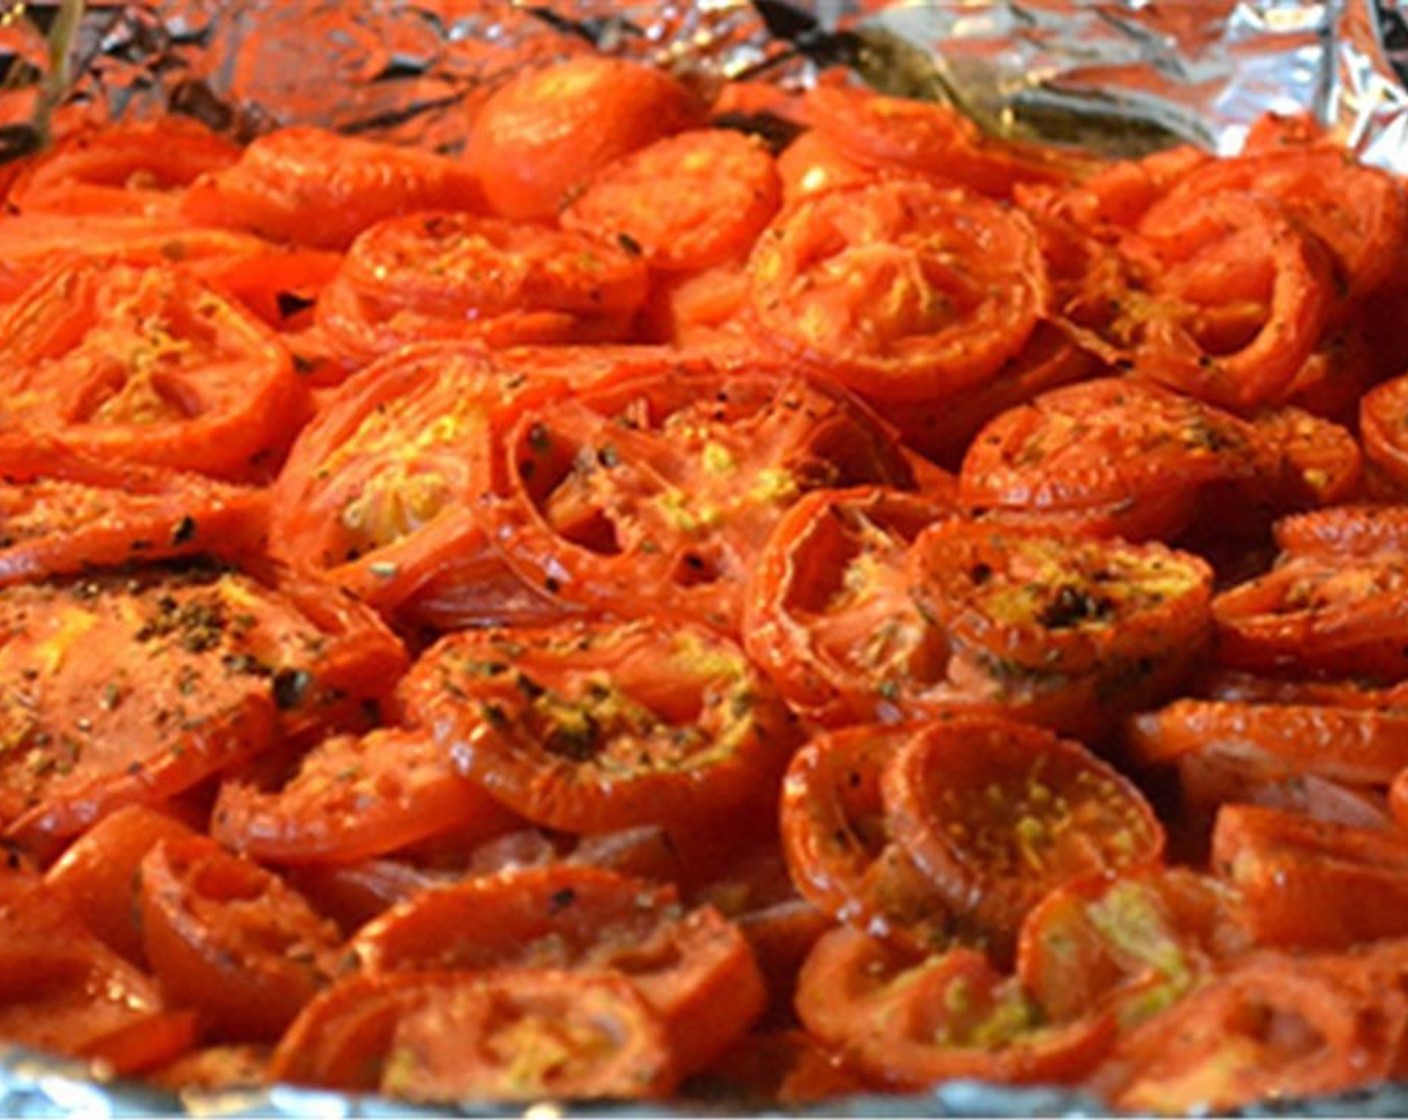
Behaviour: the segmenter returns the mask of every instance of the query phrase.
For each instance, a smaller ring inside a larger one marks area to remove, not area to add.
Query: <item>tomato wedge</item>
[[[267,534],[268,498],[262,490],[227,485],[193,474],[105,461],[74,452],[56,440],[15,436],[0,441],[0,585],[199,554],[233,558],[258,550]]]
[[[842,391],[813,380],[712,360],[703,367],[615,379],[522,414],[507,441],[507,482],[502,502],[493,508],[496,530],[508,560],[528,582],[573,603],[626,615],[648,608],[736,630],[747,577],[766,538],[784,510],[810,489],[878,483],[908,490],[913,484],[912,470],[888,433],[870,412]]]
[[[794,883],[802,896],[839,921],[863,929],[903,948],[922,953],[975,937],[976,931],[955,918],[939,891],[890,834],[889,818],[881,797],[881,775],[889,761],[924,724],[853,726],[816,736],[795,754],[786,775],[781,802],[782,847]]]
[[[174,218],[183,189],[202,174],[220,171],[236,162],[241,148],[189,117],[171,116],[152,121],[113,123],[67,135],[25,169],[11,186],[5,201],[23,214],[37,211],[68,214],[114,213]]]
[[[782,516],[761,553],[750,579],[742,626],[744,646],[754,661],[767,671],[794,710],[825,726],[868,721],[920,709],[926,691],[943,678],[948,653],[942,635],[924,619],[910,597],[903,552],[924,527],[952,513],[945,505],[922,496],[876,487],[837,491],[810,492]]]
[[[1138,788],[1076,742],[1060,739],[1051,731],[999,718],[972,715],[939,721],[908,738],[885,764],[881,777],[881,792],[890,834],[938,890],[955,914],[970,918],[1000,944],[1012,942],[1024,917],[1047,893],[1066,882],[1092,874],[1111,873],[1158,864],[1163,854],[1164,831]]]
[[[1024,216],[976,194],[919,180],[889,179],[803,197],[787,208],[760,237],[750,259],[751,308],[763,338],[789,354],[816,363],[862,395],[901,408],[900,403],[938,398],[990,377],[1021,350],[1047,305],[1049,284],[1036,233]]]
[[[631,316],[645,303],[650,277],[638,254],[613,243],[558,229],[460,213],[419,211],[410,215],[387,219],[365,230],[351,246],[337,277],[318,302],[317,321],[328,337],[353,358],[369,359],[411,342],[433,340],[478,340],[494,347],[538,342],[603,341],[624,335]]]
[[[307,902],[272,873],[231,854],[206,837],[161,840],[141,861],[139,900],[142,933],[146,956],[166,990],[178,1001],[196,1009],[213,1031],[230,1040],[272,1041],[277,1038],[302,1008],[337,972],[342,941],[334,925],[316,915]]]
[[[525,966],[587,972],[611,971],[627,978],[665,1024],[680,1072],[688,1074],[704,1068],[735,1041],[761,1012],[766,1001],[762,976],[741,931],[710,905],[684,910],[674,890],[593,867],[562,865],[508,871],[423,893],[387,911],[357,934],[351,946],[370,971],[482,971]]]
[[[1096,1013],[1066,1024],[1049,1024],[1036,1004],[1017,981],[998,972],[983,954],[963,947],[917,960],[854,928],[843,927],[823,935],[802,968],[797,999],[797,1014],[812,1035],[837,1049],[859,1069],[893,1088],[917,1089],[958,1078],[998,1082],[1074,1082],[1100,1061],[1114,1037],[1113,1019]]]
[[[607,165],[631,152],[698,123],[703,109],[683,84],[663,70],[593,53],[518,72],[490,95],[472,119],[464,160],[477,176],[490,207],[500,215],[518,221],[550,221]]]
[[[679,1081],[661,1022],[627,980],[608,974],[563,973],[546,969],[504,970],[483,974],[430,972],[348,977],[306,1007],[275,1050],[268,1069],[269,1079],[350,1091],[377,1091],[408,1100],[444,1105],[467,1099],[518,1101],[663,1098]]]
[[[293,374],[288,354],[264,325],[229,300],[173,267],[134,268],[86,263],[61,269],[33,287],[0,318],[0,383],[7,397],[3,415],[9,428],[59,437],[76,451],[104,459],[187,469],[233,478],[249,476],[261,459],[279,453],[300,417],[302,390]]]
[[[1380,938],[1404,937],[1408,932],[1404,903],[1408,895],[1408,843],[1396,830],[1366,829],[1309,819],[1301,815],[1248,805],[1226,805],[1219,811],[1213,835],[1212,865],[1241,895],[1243,917],[1249,934],[1259,944],[1290,949],[1339,949]]]
[[[382,219],[423,209],[482,209],[483,197],[474,173],[456,161],[422,151],[301,126],[280,128],[251,142],[232,166],[197,178],[181,200],[180,213],[194,223],[250,231],[275,240],[328,249],[345,249],[360,232]]]
[[[1359,408],[1359,421],[1365,456],[1398,486],[1408,485],[1408,373],[1393,378],[1374,388],[1361,398]]]
[[[745,255],[780,206],[781,188],[772,158],[761,141],[737,132],[716,129],[681,133],[650,145],[605,167],[560,214],[563,228],[618,243],[629,252],[637,252],[650,267],[665,270],[697,271]]]
[[[511,829],[517,819],[479,787],[456,772],[448,752],[424,733],[384,727],[362,736],[340,735],[325,739],[300,759],[297,772],[280,788],[268,791],[230,780],[223,782],[211,817],[211,836],[248,857],[264,862],[300,864],[355,861],[385,854],[437,835],[453,832],[458,842],[471,843]]]
[[[449,635],[423,655],[400,686],[401,703],[414,725],[426,728],[452,754],[459,769],[527,819],[580,834],[652,822],[673,826],[753,803],[772,791],[796,739],[793,719],[762,676],[733,643],[697,626],[653,620],[636,622],[573,622],[542,630],[490,630]]]

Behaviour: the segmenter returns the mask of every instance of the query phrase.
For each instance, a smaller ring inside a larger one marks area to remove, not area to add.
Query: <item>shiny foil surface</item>
[[[1363,160],[1408,176],[1408,0],[764,0],[421,0],[153,0],[147,4],[93,0],[69,28],[58,0],[0,0],[0,161],[23,155],[70,122],[182,111],[243,139],[280,124],[307,123],[454,152],[475,103],[515,66],[593,49],[654,62],[706,87],[742,76],[802,86],[821,68],[843,65],[886,92],[951,100],[991,132],[1083,145],[1111,154],[1134,154],[1183,139],[1223,154],[1237,151],[1250,123],[1264,112],[1312,112]],[[182,1094],[109,1081],[99,1068],[0,1047],[0,1115],[37,1117],[248,1116],[384,1117],[447,1114],[403,1103],[285,1087]],[[1100,1103],[1074,1092],[950,1083],[922,1096],[844,1098],[808,1107],[810,1116],[1092,1116],[1105,1114]],[[502,1106],[466,1102],[458,1115],[505,1117],[785,1114],[750,1102],[684,1101],[672,1105]],[[1270,1102],[1244,1111],[1249,1116],[1408,1116],[1408,1085],[1311,1100]]]

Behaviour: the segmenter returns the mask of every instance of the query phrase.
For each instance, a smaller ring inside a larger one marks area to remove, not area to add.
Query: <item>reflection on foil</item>
[[[453,152],[462,141],[474,103],[511,70],[591,49],[654,62],[704,85],[742,77],[804,85],[820,67],[847,66],[886,92],[951,99],[988,129],[1130,153],[1180,137],[1220,152],[1236,151],[1251,121],[1265,111],[1314,113],[1364,159],[1408,175],[1408,0],[1040,0],[486,0],[152,0],[146,3],[90,0],[72,49],[72,81],[62,111],[68,122],[181,111],[240,137],[280,124],[310,123]],[[83,1064],[0,1048],[0,1115],[41,1117],[250,1116],[382,1117],[446,1114],[401,1103],[286,1087],[177,1096],[144,1086],[109,1083]],[[0,0],[0,162],[33,149],[45,81],[53,82],[49,46],[58,0]],[[809,1116],[1093,1116],[1099,1103],[1069,1092],[952,1083],[916,1097],[850,1097],[808,1106]],[[1408,1116],[1408,1089],[1388,1088],[1307,1101],[1273,1101],[1244,1110],[1248,1116]],[[754,1113],[712,1102],[673,1106],[598,1106],[582,1112],[613,1117]],[[456,1115],[497,1117],[557,1114],[553,1106],[511,1107],[467,1103]]]

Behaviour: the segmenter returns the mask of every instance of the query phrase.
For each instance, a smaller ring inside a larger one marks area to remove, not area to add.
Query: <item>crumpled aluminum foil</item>
[[[655,62],[705,85],[742,77],[805,85],[820,68],[843,65],[887,92],[951,100],[989,130],[1133,154],[1182,138],[1223,154],[1237,151],[1251,122],[1264,112],[1311,112],[1362,159],[1408,176],[1408,0],[615,0],[93,0],[74,27],[69,54],[52,48],[67,37],[62,0],[0,0],[0,163],[42,143],[51,123],[181,111],[242,137],[281,123],[312,123],[453,152],[462,141],[472,103],[527,56],[547,58],[594,49]],[[100,1069],[22,1050],[0,1048],[0,1115],[29,1117],[252,1116],[380,1117],[445,1115],[403,1103],[286,1087],[183,1095],[108,1080]],[[811,1116],[1097,1116],[1100,1103],[1073,1092],[951,1083],[922,1096],[846,1098],[809,1107]],[[458,1115],[552,1119],[567,1113],[607,1117],[767,1114],[758,1105],[694,1100],[669,1107],[626,1105],[504,1107],[467,1102]],[[1273,1101],[1244,1110],[1244,1116],[1408,1116],[1407,1084],[1308,1100]]]

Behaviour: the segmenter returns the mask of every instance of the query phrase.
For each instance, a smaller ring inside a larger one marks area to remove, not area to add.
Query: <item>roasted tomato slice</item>
[[[772,791],[796,739],[793,719],[761,674],[732,642],[698,626],[652,621],[567,623],[545,630],[514,629],[468,632],[447,637],[424,654],[400,687],[401,703],[414,724],[425,728],[452,753],[461,770],[527,819],[582,834],[642,823],[681,824],[763,799]]]
[[[1136,759],[1156,764],[1174,763],[1191,756],[1233,760],[1271,776],[1317,776],[1356,785],[1388,785],[1408,764],[1408,711],[1395,707],[1348,707],[1329,703],[1221,700],[1183,698],[1155,712],[1140,714],[1130,722],[1126,739]]]
[[[562,225],[638,254],[652,269],[698,271],[745,255],[780,205],[781,185],[771,156],[761,141],[738,132],[719,129],[688,132],[659,141],[606,167],[561,214]]]
[[[751,657],[769,673],[793,709],[813,720],[831,726],[915,711],[926,689],[944,678],[948,650],[941,634],[921,616],[910,595],[904,552],[923,528],[951,514],[949,506],[923,496],[876,487],[840,491],[824,490],[807,494],[782,516],[761,553],[749,582],[742,627],[744,644]]]
[[[1035,231],[1023,215],[959,188],[917,180],[889,179],[803,197],[783,211],[760,237],[750,259],[752,311],[765,338],[791,354],[814,361],[864,396],[889,403],[931,400],[986,379],[1021,350],[1047,304],[1049,283]]]
[[[1138,545],[1095,539],[1071,539],[1003,525],[949,521],[924,530],[909,552],[915,598],[950,641],[949,681],[959,692],[1067,730],[1098,733],[1110,715],[1162,699],[1186,674],[1209,644],[1212,571],[1200,558],[1153,543]]]
[[[494,515],[508,560],[532,583],[569,601],[625,614],[639,613],[645,605],[732,630],[738,623],[746,578],[779,515],[807,490],[874,483],[909,488],[912,470],[884,428],[852,398],[819,382],[750,369],[728,369],[726,363],[713,368],[623,378],[524,413],[508,441],[507,493]]]
[[[5,201],[22,214],[37,211],[68,214],[110,213],[174,217],[183,189],[201,174],[220,171],[238,161],[241,148],[231,140],[217,135],[191,117],[171,116],[152,121],[118,123],[79,131],[64,137],[42,156],[30,164],[12,185]]]
[[[1392,682],[1408,675],[1408,571],[1397,552],[1382,552],[1365,556],[1291,555],[1269,572],[1221,593],[1212,602],[1219,660],[1229,667],[1266,671],[1284,671],[1289,669],[1344,676],[1364,675]]]
[[[354,358],[369,359],[411,342],[434,340],[471,340],[497,347],[519,344],[604,341],[625,336],[632,315],[645,303],[650,275],[641,259],[618,245],[554,228],[457,213],[419,212],[379,223],[360,235],[350,248],[338,276],[319,300],[316,320],[332,342]]]
[[[817,736],[796,753],[786,774],[781,803],[782,847],[793,880],[802,896],[837,920],[864,929],[902,947],[921,953],[948,946],[976,932],[955,918],[936,887],[892,837],[881,793],[881,775],[890,760],[923,724],[855,726]]]
[[[360,232],[381,219],[425,209],[479,209],[483,200],[475,174],[461,163],[425,151],[341,135],[310,127],[289,127],[259,137],[245,148],[237,163],[196,180],[181,201],[181,214],[196,223],[248,230],[273,239],[328,249],[344,249]]]
[[[993,1082],[1074,1082],[1099,1062],[1113,1040],[1114,1022],[1108,1015],[1096,1013],[1060,1025],[1048,1022],[1039,1006],[1014,978],[1003,976],[981,952],[964,947],[926,957],[909,956],[857,929],[843,926],[822,936],[802,968],[796,1004],[799,1017],[812,1035],[837,1049],[860,1070],[892,1087],[916,1089],[963,1077]]]
[[[700,122],[702,108],[684,84],[661,69],[592,52],[538,68],[522,70],[490,95],[473,118],[465,155],[494,211],[516,221],[554,221],[561,209],[613,160]]]
[[[740,930],[709,905],[687,910],[679,904],[675,890],[592,867],[562,865],[507,871],[421,894],[389,910],[359,932],[352,944],[366,968],[375,971],[437,970],[476,971],[525,966],[590,972],[613,971],[627,978],[664,1021],[681,1073],[700,1071],[730,1046],[762,1011],[766,1000],[762,975]]]
[[[426,345],[407,349],[369,368],[338,390],[296,441],[273,491],[270,547],[276,556],[299,569],[323,572],[381,610],[391,612],[434,581],[442,597],[452,592],[453,569],[463,569],[461,582],[514,583],[487,534],[479,499],[492,490],[497,466],[494,451],[511,419],[523,408],[566,391],[568,379],[527,373],[527,358],[508,364],[462,346]],[[485,617],[513,617],[512,599],[505,594],[498,603],[484,602]],[[535,597],[526,587],[516,597],[531,606]]]
[[[1248,805],[1226,805],[1219,811],[1213,835],[1211,865],[1241,894],[1244,925],[1256,944],[1292,949],[1342,949],[1375,939],[1403,937],[1408,931],[1405,903],[1408,899],[1408,845],[1396,830],[1366,829],[1309,819],[1301,815]]]
[[[1047,892],[1072,879],[1157,864],[1163,853],[1164,833],[1153,811],[1135,786],[1076,742],[1061,739],[1045,729],[998,718],[976,715],[940,720],[909,737],[885,764],[880,783],[890,834],[935,885],[954,913],[970,917],[1000,945],[1012,943],[1023,917]]]
[[[226,1039],[268,1041],[276,1039],[317,991],[328,983],[338,968],[342,939],[334,924],[318,916],[301,896],[272,873],[231,854],[206,837],[161,840],[141,861],[139,901],[143,941],[147,958],[166,990],[183,1005],[195,1008],[210,1028]]]
[[[325,739],[300,759],[296,773],[280,787],[269,791],[229,779],[222,786],[212,814],[211,836],[237,851],[263,862],[298,864],[344,863],[385,854],[434,836],[453,832],[460,843],[471,844],[512,828],[518,819],[454,768],[449,751],[422,732],[383,727],[364,736],[338,735]]]
[[[1182,868],[1150,868],[1072,881],[1050,892],[1027,916],[1021,928],[1017,959],[1017,975],[1049,1018],[1058,1022],[1075,1020],[1097,1009],[1111,1009],[1122,1029],[1129,1029],[1158,1013],[1206,980],[1216,966],[1248,948],[1248,940],[1240,925],[1236,892],[1217,880]]]
[[[507,969],[486,973],[419,972],[349,977],[312,1002],[284,1036],[269,1065],[269,1079],[350,1091],[378,1091],[404,1099],[445,1105],[467,1099],[518,1101],[665,1098],[679,1081],[663,1026],[632,985],[619,976],[532,969]]]
[[[248,477],[265,460],[281,451],[301,416],[302,396],[287,353],[270,330],[244,310],[175,267],[138,268],[81,263],[57,271],[33,287],[0,318],[0,383],[6,395],[3,416],[11,429],[57,436],[77,451],[108,459],[195,470],[224,477]]]
[[[174,1060],[197,1043],[195,1025],[191,1015],[169,1011],[157,982],[106,948],[84,925],[66,897],[29,873],[6,870],[0,876],[0,1036],[4,1042],[106,1063],[118,1075],[131,1075]]]
[[[406,660],[398,642],[365,609],[337,599],[325,586],[290,583],[278,592],[246,576],[202,568],[172,574],[155,569],[131,576],[10,587],[0,594],[0,681],[0,724],[8,747],[0,769],[0,811],[11,835],[28,841],[72,835],[125,803],[158,804],[219,770],[271,746],[279,724],[290,731],[318,725],[387,691]]]
[[[190,838],[195,835],[191,827],[174,816],[140,804],[126,805],[104,818],[73,842],[45,874],[45,883],[68,898],[88,929],[108,946],[136,965],[145,965],[138,906],[139,870],[144,856],[161,840]]]
[[[1126,378],[1089,381],[1054,390],[996,416],[972,441],[960,472],[960,500],[971,509],[1054,529],[1123,537],[1132,540],[1171,536],[1186,528],[1198,511],[1201,496],[1213,484],[1247,481],[1256,476],[1257,444],[1253,427],[1232,415],[1160,387]]]
[[[1261,197],[1228,193],[1197,197],[1175,211],[1158,207],[1146,215],[1139,228],[1152,247],[1150,295],[1132,301],[1126,312],[1136,339],[1133,354],[1139,372],[1217,405],[1239,411],[1284,402],[1298,374],[1313,353],[1330,318],[1334,300],[1332,261],[1322,244],[1277,203]]]
[[[1341,149],[1325,147],[1262,152],[1240,158],[1204,162],[1182,177],[1147,215],[1150,222],[1174,220],[1202,198],[1226,192],[1249,192],[1274,200],[1332,250],[1339,279],[1352,297],[1361,297],[1400,277],[1408,261],[1408,195],[1402,183],[1383,170],[1346,159]]]
[[[1388,1079],[1399,1066],[1398,1054],[1408,1015],[1408,1006],[1399,984],[1368,962],[1347,956],[1250,955],[1121,1039],[1091,1083],[1116,1109],[1142,1113],[1175,1114],[1197,1109],[1224,1112],[1268,1098],[1298,1098],[1331,1093]]]
[[[268,496],[264,491],[219,483],[199,475],[106,461],[79,454],[56,440],[15,436],[0,441],[0,584],[200,554],[234,558],[261,548],[267,533]]]
[[[992,197],[1006,197],[1017,182],[1066,182],[1082,162],[1074,153],[1058,154],[1057,149],[1012,145],[986,139],[978,127],[954,107],[910,98],[882,96],[866,89],[820,84],[807,92],[802,108],[804,119],[848,157],[867,167],[915,172],[958,183]]]

